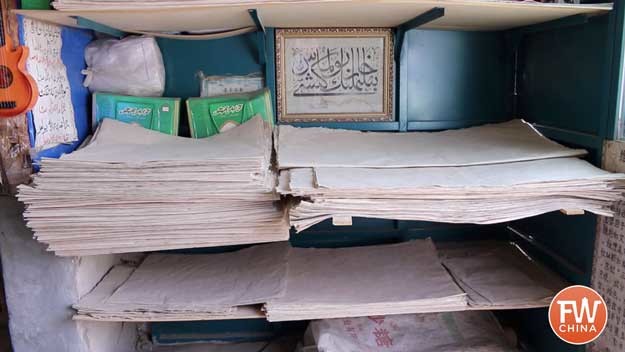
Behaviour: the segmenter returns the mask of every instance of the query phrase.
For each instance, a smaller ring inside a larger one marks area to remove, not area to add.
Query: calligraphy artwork
[[[280,29],[276,31],[277,114],[280,121],[287,122],[355,121],[386,121],[393,120],[392,108],[393,70],[393,38],[390,29],[318,28],[305,29]]]
[[[25,46],[29,47],[29,55],[26,65],[28,71],[33,77],[37,84],[40,96],[32,110],[35,130],[35,150],[40,150],[55,146],[62,143],[71,143],[78,139],[69,83],[66,68],[61,58],[62,39],[60,26],[55,25],[25,18],[23,22],[23,33]]]

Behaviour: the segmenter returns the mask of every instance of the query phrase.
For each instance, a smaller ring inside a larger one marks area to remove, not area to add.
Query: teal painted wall
[[[414,30],[407,33],[404,47],[407,76],[407,120],[409,130],[423,130],[456,128],[492,122],[504,121],[512,118],[513,84],[513,57],[508,49],[504,34],[500,32],[471,32]]]
[[[263,67],[257,63],[257,48],[255,40],[255,33],[240,36],[215,40],[179,40],[159,38],[158,43],[162,53],[166,72],[166,84],[164,96],[187,98],[200,96],[200,80],[198,75],[201,71],[205,75],[246,74],[258,72],[263,72]],[[186,104],[181,110],[181,123],[179,135],[190,136],[186,110]]]
[[[589,150],[588,160],[599,166],[603,139],[612,139],[612,129],[615,119],[611,105],[615,104],[611,83],[615,68],[613,64],[614,14],[589,18],[586,24],[565,26],[523,35],[519,45],[518,88],[519,95],[517,102],[519,116],[539,125],[539,129],[549,137],[567,145]],[[527,236],[531,237],[539,246],[524,246],[527,250],[536,255],[573,283],[586,285],[590,283],[596,227],[596,217],[590,214],[570,217],[557,212],[510,223],[511,227]],[[546,310],[518,312],[521,335],[545,351],[583,351],[584,347],[571,346],[555,339],[546,322]]]

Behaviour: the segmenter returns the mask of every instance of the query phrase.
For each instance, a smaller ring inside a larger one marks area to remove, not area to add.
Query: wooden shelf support
[[[403,111],[399,109],[402,105],[402,98],[405,102],[405,88],[401,86],[403,70],[401,68],[401,53],[403,46],[405,34],[406,32],[431,22],[444,16],[445,14],[445,9],[441,7],[436,7],[424,12],[408,21],[404,22],[395,28],[394,45],[395,73],[395,116],[399,123],[399,131],[404,132],[407,130],[407,118],[405,108]]]
[[[257,37],[258,59],[258,63],[263,67],[266,63],[266,32],[259,13],[257,9],[249,9],[248,12],[254,23],[256,27],[257,31]]]
[[[431,9],[400,25],[396,27],[395,44],[395,58],[397,62],[400,57],[404,39],[406,32],[412,29],[414,29],[433,21],[442,17],[445,15],[445,9],[441,7],[435,7]]]
[[[128,33],[123,31],[91,20],[80,16],[74,16],[75,19],[78,26],[83,28],[87,28],[92,30],[98,32],[110,35],[114,37],[121,38],[125,37]]]

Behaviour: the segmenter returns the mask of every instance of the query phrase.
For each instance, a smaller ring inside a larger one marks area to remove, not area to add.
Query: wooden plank
[[[112,10],[110,4],[95,10],[66,11],[20,10],[15,13],[42,20],[74,26],[77,22],[69,16],[80,16],[124,31],[193,31],[222,30],[254,26],[247,9],[256,8],[261,15],[265,26],[278,28],[301,27],[395,27],[437,6],[445,7],[445,16],[422,26],[431,29],[492,30],[502,30],[541,23],[578,14],[600,14],[609,11],[610,7],[593,5],[548,4],[521,2],[497,2],[453,0],[395,0],[391,1],[375,0],[360,1],[348,0],[336,0],[332,1],[308,1],[284,3],[255,1],[225,5],[223,3],[190,5],[171,2],[151,7],[145,3],[137,3],[133,9]]]

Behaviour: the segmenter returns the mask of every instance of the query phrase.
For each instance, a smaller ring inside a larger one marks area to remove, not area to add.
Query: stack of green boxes
[[[258,114],[268,123],[273,124],[274,117],[270,92],[267,88],[249,93],[214,97],[190,98],[186,101],[191,137],[196,138],[206,138],[242,124]],[[149,129],[172,135],[178,135],[180,104],[180,98],[142,97],[138,97],[101,93],[93,93],[93,126],[94,130],[102,119],[107,118],[115,119],[123,122],[137,124]]]

